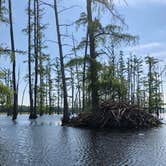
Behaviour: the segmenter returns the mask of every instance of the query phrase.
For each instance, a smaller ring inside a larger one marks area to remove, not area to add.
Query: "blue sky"
[[[160,59],[164,65],[166,62],[165,58],[166,52],[166,11],[166,0],[126,0],[127,4],[121,0],[116,0],[116,7],[120,14],[124,16],[126,21],[125,21],[129,28],[128,30],[131,34],[138,35],[140,39],[138,44],[134,46],[130,47],[124,48],[127,53],[131,52],[135,53],[140,56],[152,55]],[[13,6],[13,14],[14,26],[15,42],[16,48],[22,50],[27,50],[27,37],[20,31],[26,27],[27,21],[27,17],[25,11],[27,5],[27,1],[23,0],[12,0]],[[86,10],[85,5],[86,0],[63,0],[60,4],[60,8],[63,8],[65,6],[78,5],[74,9],[75,12],[72,10],[67,11],[60,15],[61,23],[71,23],[75,20],[79,18],[79,13]],[[56,34],[54,14],[53,9],[47,10],[43,20],[44,22],[49,24],[48,29],[45,33],[47,40],[56,40]],[[20,101],[25,84],[23,77],[27,71],[27,65],[21,62],[27,59],[26,55],[17,55],[17,66],[19,66],[21,70],[20,93],[19,101]],[[0,43],[6,43],[9,47],[10,45],[9,26],[4,25],[0,25]],[[50,53],[52,58],[58,56],[58,52],[57,47],[55,43],[47,43],[49,47],[48,46],[47,52]],[[0,57],[0,66],[6,66],[10,64],[6,57]],[[82,29],[80,34],[80,31],[74,32],[78,39],[81,38],[82,33],[85,29]],[[28,104],[28,95],[25,95],[25,100],[24,104]],[[65,49],[65,53],[71,49],[66,47]],[[107,13],[102,17],[107,20]],[[53,0],[47,0],[47,2],[53,2]],[[63,34],[67,32],[66,30],[63,30]]]
[[[137,34],[140,38],[139,45],[132,48],[132,52],[133,51],[140,55],[140,54],[144,55],[149,54],[155,56],[159,58],[164,58],[164,57],[166,53],[166,46],[165,48],[166,42],[166,38],[165,40],[166,32],[166,24],[165,20],[166,16],[166,1],[164,0],[145,0],[147,1],[139,0],[128,0],[128,6],[121,5],[119,8],[122,8],[121,13],[125,15],[126,21],[129,26],[129,31],[132,33]]]

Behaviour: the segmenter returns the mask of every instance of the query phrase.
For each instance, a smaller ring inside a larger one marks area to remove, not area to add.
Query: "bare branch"
[[[48,6],[52,8],[54,8],[54,5],[51,4],[43,1],[41,0],[40,1],[40,3],[44,5]]]
[[[67,27],[74,25],[76,23],[74,22],[70,24],[61,24],[60,26],[64,27],[62,26]]]
[[[67,8],[65,8],[61,10],[58,12],[59,14],[63,12],[74,8],[79,7],[78,5],[74,5],[72,6],[71,6]]]
[[[117,18],[119,21],[121,21],[122,24],[126,25],[123,18],[119,14],[117,14],[117,11],[114,9],[114,5],[112,4],[112,8],[108,5],[108,2],[102,0],[96,0],[98,2],[102,4],[108,9],[109,12],[111,13],[111,14],[114,18]],[[113,3],[113,2],[112,3]]]
[[[46,40],[43,42],[47,42],[54,43],[58,44],[58,42],[53,40]],[[72,45],[68,44],[64,44],[61,46],[67,46],[72,47]]]
[[[12,50],[10,49],[8,49],[4,48],[6,49],[0,48],[0,53],[4,54],[2,53],[7,54],[11,54]],[[20,50],[16,50],[13,52],[20,54],[26,54],[28,52]]]

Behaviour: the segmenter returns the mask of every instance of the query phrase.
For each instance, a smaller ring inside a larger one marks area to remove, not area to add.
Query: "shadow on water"
[[[119,166],[130,165],[137,166],[165,165],[166,161],[166,144],[165,140],[166,136],[166,125],[160,126],[162,127],[148,130],[132,131],[104,131],[106,130],[99,131],[61,126],[60,115],[43,116],[35,120],[29,120],[27,115],[23,115],[19,116],[16,122],[10,121],[12,120],[4,115],[0,116],[0,165],[11,166],[76,166]]]

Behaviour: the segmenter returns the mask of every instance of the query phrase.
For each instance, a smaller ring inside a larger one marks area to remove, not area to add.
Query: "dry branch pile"
[[[76,117],[72,118],[68,124],[77,127],[99,128],[123,128],[127,129],[134,128],[148,128],[157,126],[161,123],[157,118],[152,115],[148,113],[143,109],[141,109],[135,105],[131,105],[124,102],[119,102],[121,103],[106,101],[108,102],[104,102],[101,104],[98,112],[94,113],[89,112],[81,113]]]

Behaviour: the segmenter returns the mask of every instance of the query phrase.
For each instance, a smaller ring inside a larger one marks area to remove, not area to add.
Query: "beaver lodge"
[[[102,129],[104,128],[115,129],[122,129],[145,128],[156,127],[160,125],[161,123],[158,118],[147,112],[146,109],[139,108],[137,105],[133,105],[123,102],[112,102],[108,101],[100,104],[99,110],[96,112],[87,112],[79,113],[77,117],[73,117],[69,122],[69,125],[76,127],[99,128]]]

